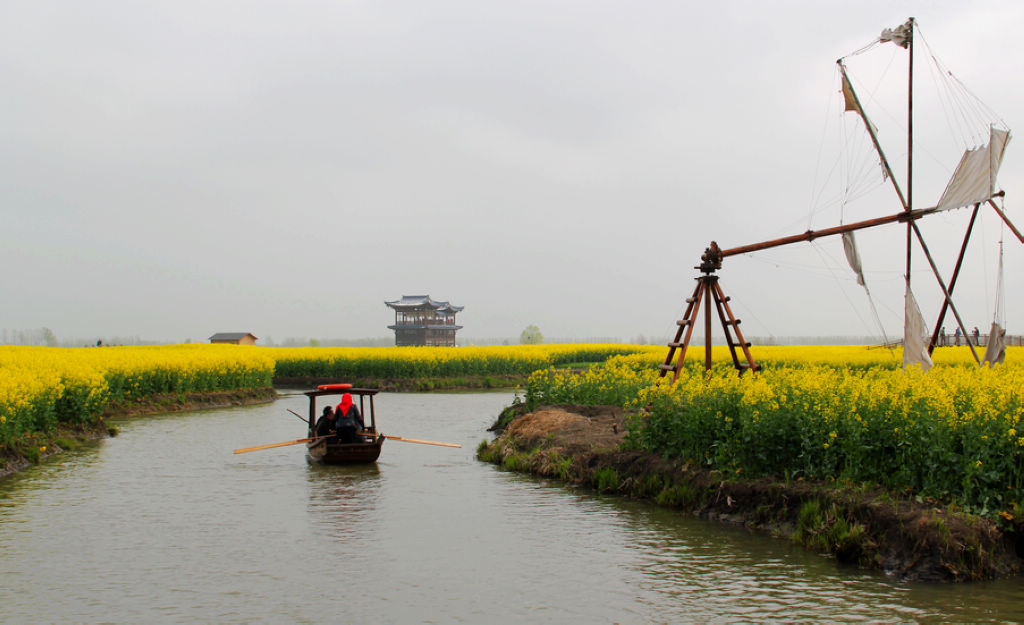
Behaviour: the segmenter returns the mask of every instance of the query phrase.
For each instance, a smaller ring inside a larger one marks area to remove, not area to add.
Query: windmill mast
[[[907,164],[907,190],[905,211],[909,213],[913,207],[913,80],[914,58],[914,39],[913,34],[915,19],[911,16],[907,23],[908,71],[908,122],[907,147],[908,151]],[[906,231],[906,282],[909,289],[911,280],[912,238],[913,223],[908,221]]]

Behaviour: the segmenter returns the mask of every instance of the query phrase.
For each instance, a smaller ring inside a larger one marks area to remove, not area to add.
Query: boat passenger
[[[314,433],[316,437],[321,437],[330,435],[334,429],[334,413],[331,406],[325,406],[321,416],[316,423]]]
[[[363,421],[358,409],[353,403],[351,394],[345,393],[342,397],[341,401],[337,406],[335,412],[335,429],[341,442],[346,443],[362,442],[356,435],[357,431],[364,429]]]

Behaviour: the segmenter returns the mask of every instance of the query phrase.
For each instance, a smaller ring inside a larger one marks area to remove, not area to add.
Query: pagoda
[[[462,311],[464,307],[451,305],[450,303],[432,300],[428,294],[420,296],[404,296],[399,300],[384,302],[388,307],[395,310],[395,323],[386,327],[395,331],[395,346],[455,346],[455,333],[463,327],[456,324],[456,314]]]

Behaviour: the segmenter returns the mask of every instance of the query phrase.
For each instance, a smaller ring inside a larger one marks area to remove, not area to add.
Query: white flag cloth
[[[908,283],[905,298],[905,320],[903,362],[904,369],[913,364],[919,364],[925,372],[934,365],[926,348],[924,320]]]
[[[851,268],[855,273],[857,277],[857,283],[861,286],[865,286],[865,282],[863,274],[861,262],[854,237],[854,233],[851,231],[842,234],[843,245],[846,257]]]
[[[990,367],[998,363],[1002,363],[1005,358],[1005,335],[1006,331],[997,323],[993,322],[989,335],[985,353],[982,362],[988,362]]]

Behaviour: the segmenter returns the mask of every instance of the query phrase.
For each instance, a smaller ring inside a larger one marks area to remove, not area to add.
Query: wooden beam
[[[721,256],[724,257],[748,253],[803,241],[811,241],[817,238],[835,235],[876,226],[897,222],[911,222],[937,210],[934,208],[902,212],[887,216],[819,230],[808,230],[801,234],[789,236],[753,244],[721,250]]]

